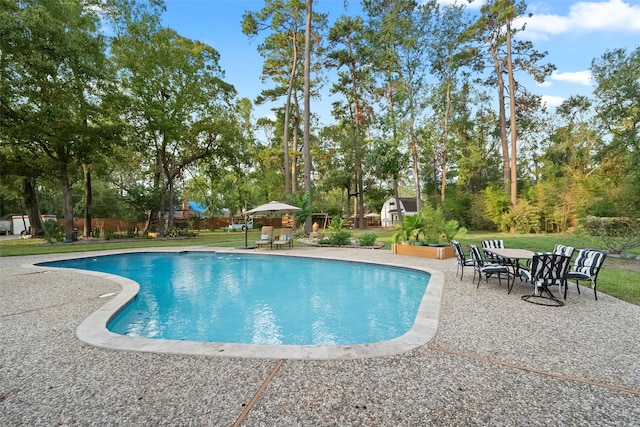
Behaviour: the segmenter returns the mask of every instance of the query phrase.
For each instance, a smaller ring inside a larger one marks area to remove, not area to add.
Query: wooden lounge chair
[[[273,226],[263,226],[262,228],[261,235],[260,239],[256,241],[255,245],[259,248],[263,246],[269,245],[270,248],[274,247],[273,246]]]
[[[292,236],[293,230],[290,228],[282,228],[278,239],[273,241],[273,246],[278,247],[282,247],[287,246],[292,249],[293,244],[293,240]]]

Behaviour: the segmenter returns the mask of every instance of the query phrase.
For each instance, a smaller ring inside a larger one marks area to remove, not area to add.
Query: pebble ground
[[[590,289],[583,288],[580,296],[572,284],[564,308],[545,307],[523,302],[520,296],[531,292],[531,287],[517,281],[511,294],[495,280],[483,281],[477,289],[471,282],[472,270],[466,267],[463,281],[455,277],[456,260],[431,260],[394,255],[385,250],[307,248],[297,247],[287,252],[314,256],[421,266],[444,273],[445,281],[437,335],[426,345],[405,353],[373,358],[333,360],[276,360],[161,354],[96,348],[77,339],[75,329],[90,314],[106,302],[98,296],[119,291],[119,285],[107,279],[68,272],[36,269],[28,265],[69,256],[0,257],[0,425],[5,426],[129,426],[133,425],[184,426],[550,426],[640,426],[640,308],[600,293],[596,302]]]

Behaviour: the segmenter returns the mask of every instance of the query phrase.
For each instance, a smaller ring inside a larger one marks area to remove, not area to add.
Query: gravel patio
[[[0,257],[0,426],[95,425],[294,426],[539,425],[640,425],[640,308],[600,293],[595,302],[592,291],[584,288],[580,296],[572,284],[565,307],[555,308],[528,304],[519,298],[532,290],[517,280],[511,295],[494,279],[477,287],[471,284],[472,269],[466,268],[464,281],[455,277],[456,259],[433,260],[399,256],[384,250],[299,248],[287,251],[292,254],[418,266],[445,273],[438,332],[428,344],[405,353],[373,358],[330,360],[307,360],[238,358],[118,351],[91,346],[75,337],[78,325],[107,301],[99,296],[120,291],[120,286],[109,279],[50,269],[45,271],[28,266],[34,263],[62,258],[70,255]]]

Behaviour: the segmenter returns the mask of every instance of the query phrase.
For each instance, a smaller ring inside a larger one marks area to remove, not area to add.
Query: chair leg
[[[597,280],[593,280],[592,283],[592,288],[593,286],[595,300],[597,301],[598,298],[597,297],[596,286],[597,288]]]

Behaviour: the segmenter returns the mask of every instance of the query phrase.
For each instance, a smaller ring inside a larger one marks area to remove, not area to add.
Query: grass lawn
[[[61,243],[48,244],[42,239],[0,241],[0,256],[12,256],[89,251],[98,251],[112,249],[146,248],[174,246],[210,245],[224,247],[244,246],[245,242],[245,233],[238,231],[234,232],[212,231],[202,230],[197,238],[149,239],[81,241],[68,244]],[[479,246],[481,241],[487,239],[503,239],[506,247],[529,249],[533,251],[551,251],[557,242],[577,248],[605,248],[599,240],[573,235],[548,235],[544,234],[528,235],[514,235],[503,233],[470,232],[457,238],[463,245],[474,244]],[[640,306],[640,261],[608,256],[598,278],[598,292],[602,292]],[[383,250],[390,250],[392,242],[393,230],[375,230],[377,240],[385,243]],[[247,240],[250,245],[260,237],[260,230],[249,230]],[[354,237],[365,232],[372,232],[372,230],[352,230]],[[640,247],[633,252],[640,255]]]

